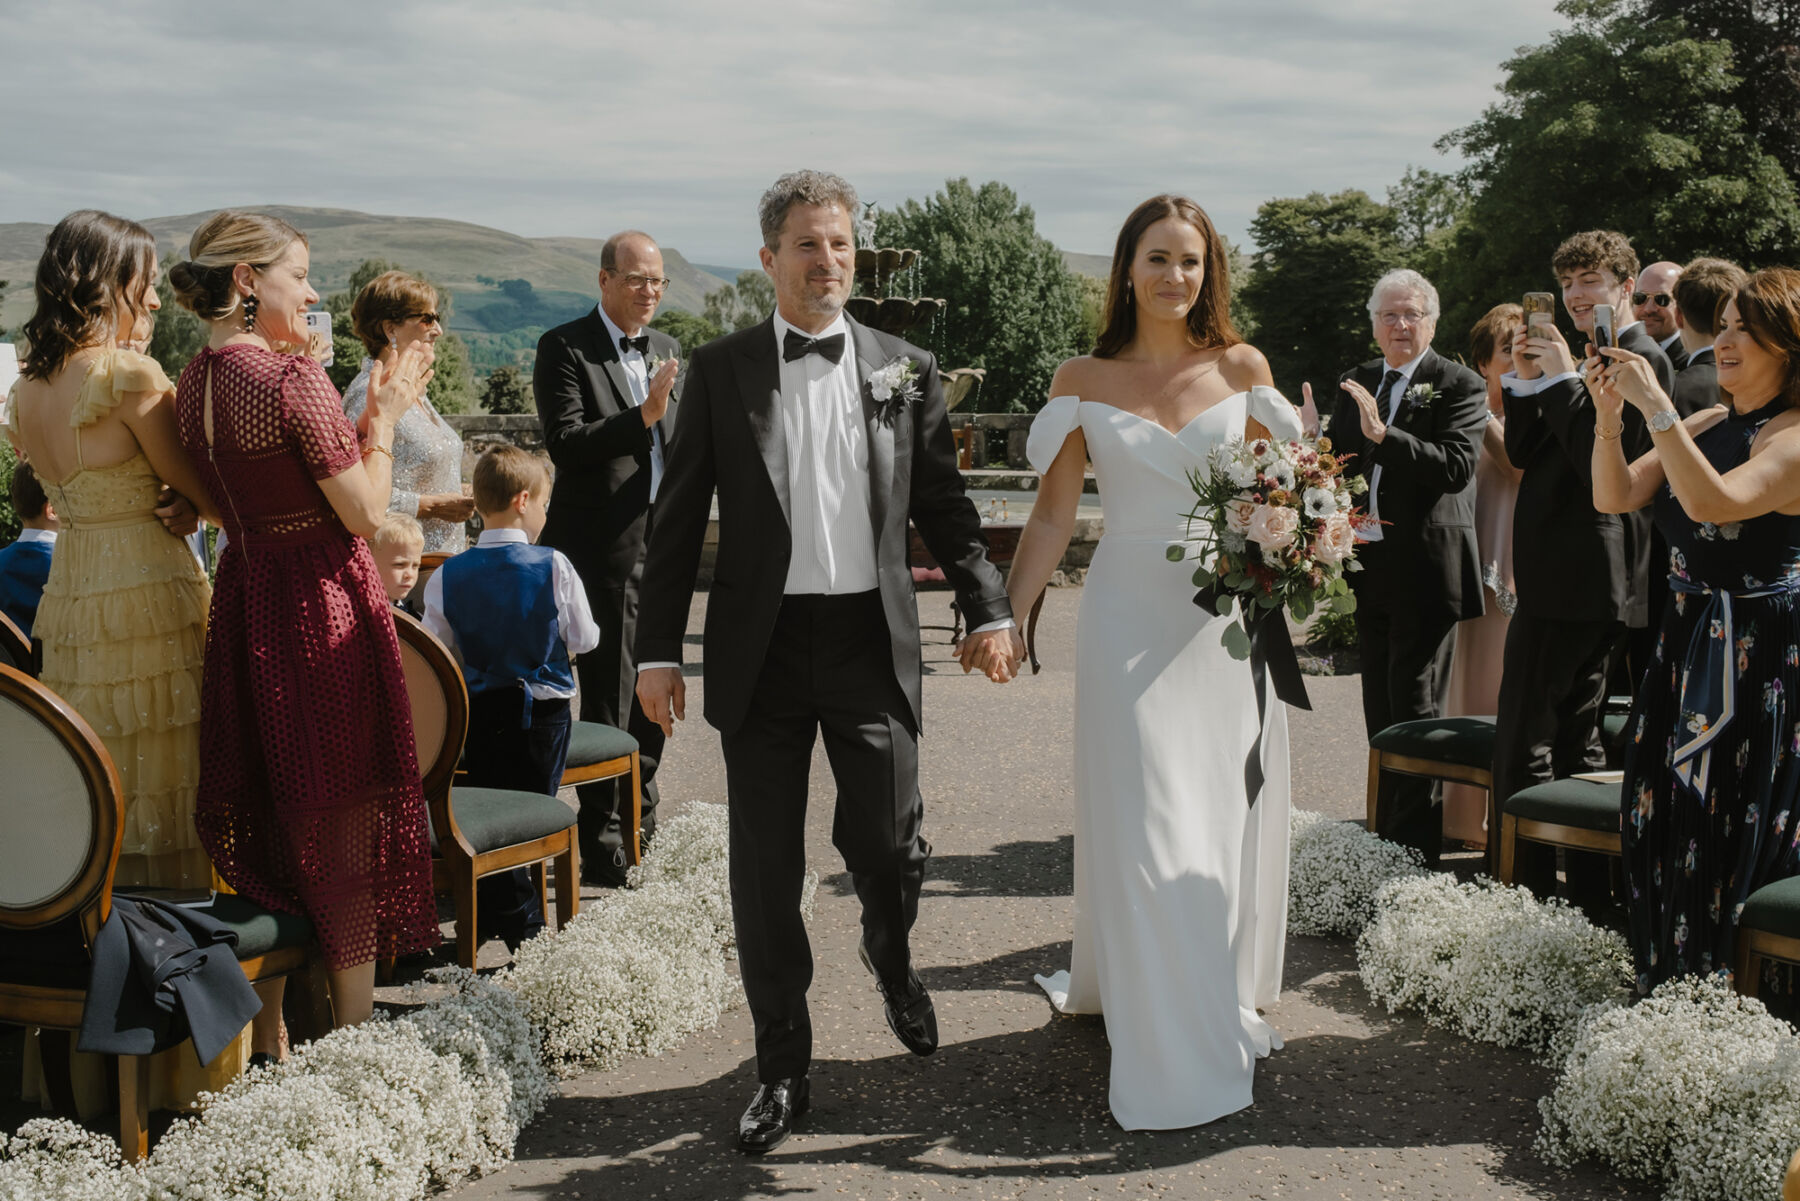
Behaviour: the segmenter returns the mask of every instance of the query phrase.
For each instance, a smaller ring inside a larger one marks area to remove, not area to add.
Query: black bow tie
[[[647,355],[650,340],[647,334],[635,337],[620,335],[620,351],[635,350],[641,355]]]
[[[842,333],[823,338],[809,338],[789,329],[784,336],[784,360],[790,362],[800,359],[809,354],[819,354],[835,365],[842,361],[846,338]]]

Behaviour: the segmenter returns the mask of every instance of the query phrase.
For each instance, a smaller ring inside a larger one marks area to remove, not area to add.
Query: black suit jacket
[[[532,388],[550,458],[558,469],[542,542],[567,554],[591,594],[603,588],[623,589],[635,581],[642,563],[651,479],[651,435],[634,403],[618,351],[597,311],[547,331],[539,341]],[[678,357],[680,345],[666,333],[650,329],[650,352],[665,357]],[[676,405],[660,420],[666,468]]]
[[[779,395],[779,355],[771,319],[702,346],[691,356],[641,589],[635,661],[678,661],[714,492],[719,512],[719,546],[705,624],[705,717],[727,734],[743,722],[783,597],[792,548],[787,448]],[[908,554],[910,518],[953,587],[970,628],[1012,616],[1002,578],[988,561],[978,513],[965,495],[934,356],[897,338],[847,319],[858,367],[869,446],[869,471],[878,578],[896,675],[918,723],[921,709],[920,638]],[[902,356],[917,363],[920,401],[902,406],[889,425],[880,420],[866,382],[871,372]]]
[[[1514,517],[1514,572],[1519,614],[1554,620],[1621,621],[1638,628],[1648,623],[1647,584],[1651,541],[1648,509],[1624,515],[1598,513],[1592,502],[1591,454],[1595,435],[1595,411],[1585,385],[1577,378],[1550,385],[1531,397],[1505,393],[1507,454],[1522,475]],[[1674,373],[1667,357],[1639,323],[1620,333],[1619,346],[1648,358],[1665,392],[1672,392]],[[1622,444],[1628,461],[1650,449],[1650,434],[1639,411],[1627,404],[1623,416]]]
[[[1659,342],[1659,347],[1663,350],[1665,357],[1669,359],[1672,369],[1678,374],[1687,366],[1689,358],[1679,332],[1665,346]]]
[[[1485,384],[1473,371],[1428,349],[1407,386],[1407,393],[1426,385],[1436,393],[1430,401],[1402,396],[1384,440],[1373,444],[1364,437],[1357,403],[1340,387],[1329,426],[1334,453],[1351,456],[1347,472],[1367,477],[1380,464],[1379,515],[1383,523],[1383,540],[1359,545],[1357,557],[1365,569],[1348,577],[1360,603],[1371,603],[1390,612],[1454,621],[1481,616],[1484,605],[1474,524],[1474,471],[1486,418]],[[1357,381],[1377,396],[1387,365],[1379,358],[1347,372],[1343,379]]]
[[[1686,365],[1678,368],[1671,397],[1674,404],[1684,418],[1695,413],[1722,403],[1718,388],[1716,360],[1712,348],[1708,346],[1697,350],[1686,360]]]

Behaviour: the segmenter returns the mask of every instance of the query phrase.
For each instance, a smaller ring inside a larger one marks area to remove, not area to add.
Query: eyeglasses
[[[1404,323],[1418,326],[1431,318],[1426,314],[1411,310],[1385,311],[1376,314],[1382,326],[1394,327]]]
[[[1670,306],[1674,298],[1668,293],[1659,293],[1653,294],[1640,291],[1631,293],[1631,301],[1634,306],[1641,306],[1652,300],[1657,306],[1665,308]]]
[[[439,313],[432,312],[409,314],[407,320],[417,320],[426,325],[441,325],[441,317]]]
[[[626,286],[634,290],[647,290],[658,293],[664,292],[672,281],[670,277],[655,277],[632,273],[622,277]]]

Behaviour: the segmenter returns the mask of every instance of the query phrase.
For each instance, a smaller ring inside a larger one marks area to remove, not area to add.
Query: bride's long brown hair
[[[1187,318],[1189,340],[1196,348],[1228,348],[1244,341],[1230,319],[1229,267],[1224,243],[1204,210],[1190,198],[1164,193],[1143,202],[1128,216],[1117,237],[1108,284],[1106,303],[1106,323],[1093,352],[1096,358],[1113,358],[1131,342],[1136,332],[1136,306],[1132,300],[1131,267],[1144,231],[1168,217],[1185,221],[1201,232],[1206,244],[1204,277],[1199,295]]]

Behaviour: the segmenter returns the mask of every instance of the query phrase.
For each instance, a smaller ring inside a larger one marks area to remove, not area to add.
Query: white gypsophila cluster
[[[1738,996],[1720,976],[1669,980],[1633,1007],[1597,1007],[1583,1015],[1552,1094],[1539,1102],[1545,1125],[1536,1146],[1551,1162],[1565,1166],[1584,1158],[1598,1159],[1620,1175],[1663,1182],[1667,1201],[1771,1201],[1780,1194],[1784,1166],[1800,1141],[1800,1036],[1786,1023],[1770,1016],[1759,1001]]]
[[[1480,1041],[1546,1053],[1565,1040],[1586,1007],[1623,998],[1632,979],[1628,946],[1617,933],[1594,926],[1579,910],[1558,899],[1541,901],[1524,888],[1501,885],[1484,878],[1465,884],[1444,873],[1390,880],[1376,894],[1374,915],[1356,945],[1361,977],[1371,996],[1390,1011],[1417,1010],[1429,1022]]]
[[[735,931],[731,908],[729,870],[729,819],[726,805],[697,803],[689,805],[680,815],[660,823],[651,852],[627,872],[627,884],[634,889],[656,884],[671,884],[689,891],[705,908],[719,936],[719,945],[727,951],[735,951]],[[818,881],[816,873],[808,872],[802,882],[801,916],[810,919],[814,911]]]
[[[1424,874],[1420,852],[1377,837],[1358,825],[1325,817],[1318,813],[1296,808],[1291,810],[1287,929],[1290,933],[1312,935],[1354,935],[1360,933],[1373,917],[1377,891],[1391,879]]]
[[[39,1118],[25,1123],[13,1137],[0,1134],[0,1201],[133,1201],[144,1197],[144,1180],[135,1167],[122,1165],[118,1143],[62,1118]]]
[[[487,1083],[491,1099],[480,1115],[480,1142],[490,1146],[511,1148],[519,1132],[542,1110],[552,1091],[551,1080],[538,1055],[538,1036],[530,1023],[524,1002],[508,989],[463,967],[434,968],[427,977],[434,984],[449,989],[449,993],[397,1019],[413,1026],[435,1053],[460,1057],[465,1076]]]

